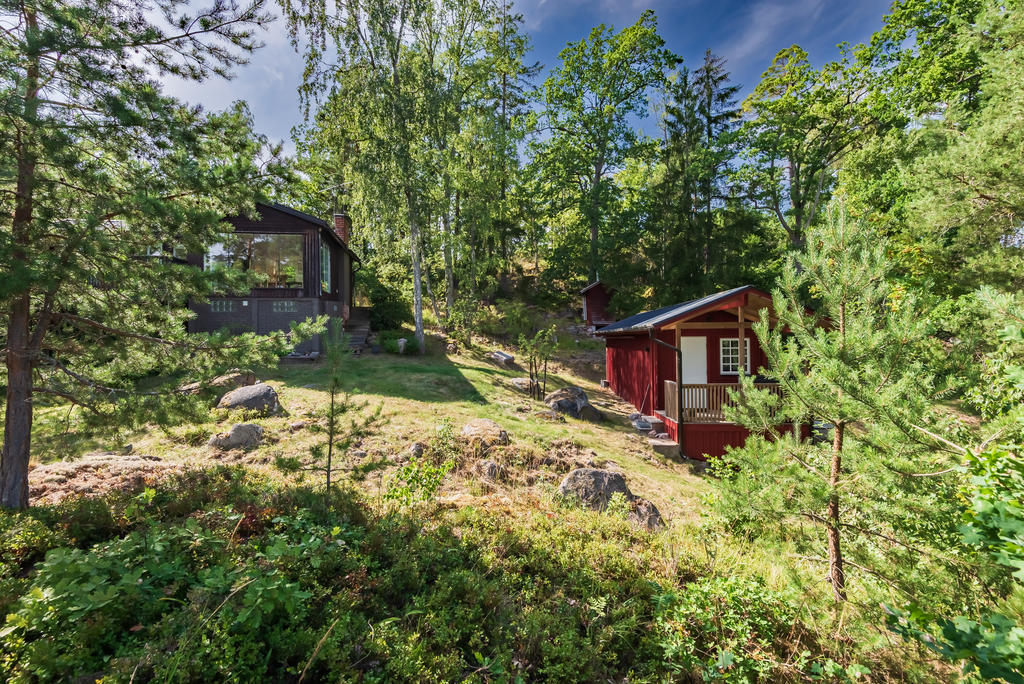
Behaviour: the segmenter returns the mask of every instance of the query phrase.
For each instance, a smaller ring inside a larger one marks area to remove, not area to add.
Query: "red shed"
[[[766,315],[773,324],[770,295],[751,286],[745,286],[701,298],[637,314],[602,328],[594,333],[606,339],[606,376],[609,386],[621,397],[635,406],[640,413],[662,420],[671,439],[679,444],[682,454],[690,458],[701,459],[724,454],[726,447],[743,445],[749,433],[743,426],[725,421],[723,407],[728,401],[727,389],[737,387],[741,370],[749,375],[766,362],[760,344],[751,329],[751,323]],[[779,391],[775,383],[765,382],[757,386]]]
[[[597,329],[612,323],[614,319],[606,312],[614,291],[598,280],[581,290],[583,310],[583,317],[587,325]]]

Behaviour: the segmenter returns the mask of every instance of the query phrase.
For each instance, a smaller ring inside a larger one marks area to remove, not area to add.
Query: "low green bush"
[[[417,339],[413,333],[402,330],[383,330],[378,333],[378,342],[380,346],[385,352],[395,354],[401,353],[398,340],[403,338],[406,339],[405,354],[414,354],[419,352],[419,344]]]
[[[0,557],[8,582],[0,650],[0,681],[68,681],[88,675],[107,682],[296,681],[305,670],[305,681],[659,681],[696,676],[801,679],[803,674],[770,665],[794,658],[785,636],[794,623],[792,607],[760,584],[741,580],[702,580],[685,586],[659,572],[660,555],[651,537],[619,517],[578,509],[522,511],[513,515],[469,508],[451,510],[428,503],[413,510],[372,511],[349,490],[339,489],[326,501],[322,488],[292,487],[238,467],[181,473],[153,489],[32,509],[29,513],[0,512]],[[461,454],[450,427],[443,426],[426,447],[422,460],[436,465],[454,462]],[[86,510],[101,522],[91,527],[82,522]],[[695,576],[692,568],[673,576]]]

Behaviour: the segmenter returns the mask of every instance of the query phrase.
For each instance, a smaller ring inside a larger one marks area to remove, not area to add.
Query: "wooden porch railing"
[[[679,402],[679,394],[675,381],[665,380],[665,415],[678,423],[717,423],[726,422],[723,407],[731,404],[727,389],[738,389],[738,383],[721,383],[687,384],[681,385],[682,413],[680,421]],[[754,383],[757,389],[766,389],[776,394],[780,393],[779,386],[775,383]]]

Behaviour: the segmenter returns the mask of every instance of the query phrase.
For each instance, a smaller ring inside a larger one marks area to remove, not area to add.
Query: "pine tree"
[[[157,0],[157,13],[130,0],[42,1],[2,5],[0,21],[5,27],[0,54],[0,96],[5,114],[0,123],[0,202],[4,219],[0,234],[0,319],[4,330],[6,403],[3,452],[0,458],[0,505],[26,507],[33,404],[49,397],[70,401],[95,415],[127,422],[155,409],[162,391],[134,392],[134,380],[147,375],[203,374],[241,363],[268,362],[289,345],[283,333],[263,342],[248,336],[228,342],[216,335],[188,336],[185,332],[188,299],[241,281],[219,280],[167,257],[177,248],[196,253],[219,238],[222,217],[252,209],[257,193],[282,171],[273,155],[267,156],[265,142],[251,133],[249,115],[241,105],[223,114],[207,114],[162,95],[152,76],[158,71],[197,81],[214,74],[225,75],[258,45],[252,32],[268,18],[259,0],[242,7],[220,0],[197,12],[175,0]]]
[[[945,549],[957,546],[958,505],[954,496],[960,475],[954,470],[960,454],[943,439],[944,424],[931,404],[940,387],[929,371],[928,315],[920,301],[891,280],[885,241],[874,230],[850,217],[841,205],[831,207],[822,226],[811,229],[804,252],[791,256],[773,300],[775,322],[764,317],[753,327],[769,362],[759,373],[778,381],[778,393],[756,388],[750,378],[743,378],[731,417],[769,440],[752,437],[743,449],[731,452],[720,471],[726,476],[721,503],[728,516],[749,521],[763,530],[787,529],[812,562],[825,564],[835,601],[847,601],[849,568],[862,572],[865,580],[895,592],[912,594],[926,585],[945,597],[951,593],[936,589],[951,578],[968,588],[974,580],[958,572],[956,562],[946,557]],[[792,434],[784,434],[781,426],[804,425],[813,419],[828,425],[828,439],[802,441]],[[803,535],[800,521],[811,522],[825,537]],[[824,545],[824,557],[813,552]]]

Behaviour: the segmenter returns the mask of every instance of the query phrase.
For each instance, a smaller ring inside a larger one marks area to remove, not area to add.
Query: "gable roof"
[[[347,243],[340,238],[331,225],[322,219],[307,213],[298,210],[291,207],[274,202],[258,202],[257,204],[270,208],[317,226],[330,235],[331,239],[350,254],[352,258],[361,263],[361,261],[356,253],[349,247]]]
[[[682,317],[699,313],[705,310],[709,310],[738,294],[746,292],[754,292],[767,297],[769,296],[751,285],[746,285],[693,300],[672,305],[649,311],[636,314],[599,329],[593,334],[602,336],[607,334],[644,332]]]
[[[588,285],[580,291],[580,294],[584,294],[592,289],[596,288],[598,286],[604,286],[606,290],[611,291],[601,280],[597,280],[592,283]]]
[[[319,218],[288,206],[273,202],[261,203],[263,205],[308,222],[321,227],[331,229],[327,222]]]

